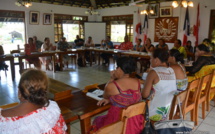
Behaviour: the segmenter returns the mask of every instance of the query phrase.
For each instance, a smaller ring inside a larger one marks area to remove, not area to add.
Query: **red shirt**
[[[119,49],[122,50],[126,50],[133,49],[133,45],[132,42],[124,42],[120,44]]]

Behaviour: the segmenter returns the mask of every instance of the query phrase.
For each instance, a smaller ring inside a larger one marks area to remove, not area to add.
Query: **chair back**
[[[199,92],[197,96],[197,101],[198,103],[199,99],[203,98],[204,96],[206,100],[206,97],[209,93],[211,78],[212,74],[208,74],[208,75],[202,77],[200,83]]]
[[[137,115],[143,115],[145,112],[146,102],[140,102],[129,106],[126,108],[122,110],[121,119],[123,122],[124,120],[123,130],[123,134],[127,133],[126,132],[127,123],[128,119]]]
[[[211,88],[215,90],[215,68],[212,73],[212,74],[211,78],[212,77],[210,89]]]
[[[97,83],[95,84],[94,84],[86,86],[85,87],[83,91],[85,93],[89,92],[87,91],[94,88],[99,88]]]
[[[200,86],[199,82],[200,84],[200,79],[197,79],[193,81],[188,84],[187,92],[188,90],[187,95],[188,96],[190,96],[186,98],[185,103],[186,103],[185,106],[187,106],[188,99],[189,100],[191,101],[189,102],[195,103],[197,99],[199,90],[199,84]],[[193,92],[193,94],[190,93]]]
[[[16,103],[12,103],[0,106],[0,108],[5,109],[13,107],[19,104],[18,102],[14,102]]]
[[[186,90],[184,91],[183,91],[176,95],[174,95],[174,97],[172,101],[171,107],[169,115],[169,120],[172,120],[174,118],[174,114],[176,109],[178,105],[182,105],[181,106],[181,107],[182,112],[185,106],[185,101],[188,96],[187,95],[188,91]],[[178,97],[180,100],[180,104],[179,103],[177,100]],[[186,103],[187,105],[187,102]]]
[[[145,102],[140,102],[138,103],[137,103],[127,107],[128,108],[123,109],[121,115],[121,119],[118,121],[114,123],[108,125],[101,128],[97,131],[95,132],[91,132],[91,134],[93,133],[94,134],[125,134],[127,123],[128,118],[130,118],[137,115],[141,115],[142,113],[142,116],[145,112],[145,108],[146,104]]]

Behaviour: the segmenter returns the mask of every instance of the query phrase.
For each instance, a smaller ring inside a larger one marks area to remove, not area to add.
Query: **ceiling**
[[[59,5],[63,5],[67,6],[78,7],[87,8],[92,7],[96,9],[106,8],[117,7],[124,6],[128,6],[131,1],[134,2],[132,1],[136,2],[141,0],[30,0],[31,2],[44,3]],[[137,4],[146,3],[154,3],[164,1],[173,1],[171,0],[146,0],[143,2]],[[22,0],[24,1],[26,0]]]

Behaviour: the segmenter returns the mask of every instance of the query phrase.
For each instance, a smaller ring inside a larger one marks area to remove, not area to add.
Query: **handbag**
[[[145,122],[146,120],[145,126],[142,132],[140,133],[143,134],[156,134],[155,128],[153,126],[150,121],[149,117],[148,102],[147,100],[146,104],[145,113]]]
[[[190,133],[194,127],[194,122],[192,121],[183,120],[183,118],[180,102],[180,100],[178,96],[177,98],[180,114],[180,119],[172,120],[163,121],[157,122],[154,124],[155,129],[157,133],[158,134],[175,134],[179,133],[183,134],[186,133]]]

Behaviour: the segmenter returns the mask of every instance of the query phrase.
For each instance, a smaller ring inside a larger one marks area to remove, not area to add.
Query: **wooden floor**
[[[69,65],[69,68],[61,72],[56,72],[54,75],[52,71],[46,71],[46,72],[49,77],[59,81],[64,82],[64,83],[80,89],[83,89],[85,86],[96,83],[101,84],[106,82],[110,79],[109,71],[114,69],[115,65],[114,64],[110,64],[110,66],[94,65],[91,67],[87,67],[81,68],[77,66]],[[5,77],[5,75],[4,70],[0,72],[1,77],[0,84],[0,105],[11,103],[19,101],[17,95],[17,86],[20,78],[18,65],[17,67],[16,65],[16,77],[14,82],[12,82],[11,78],[10,69],[7,73],[7,77]],[[215,109],[211,104],[211,109],[210,112],[206,112],[206,119],[203,121],[201,118],[201,109],[199,112],[199,125],[195,129],[196,132],[200,132],[202,134],[215,134]],[[72,134],[80,134],[80,123],[78,120],[77,122],[73,122],[71,125],[71,130]],[[189,119],[189,113],[186,118]],[[44,66],[43,69],[44,71]],[[213,102],[210,103],[212,104]]]

